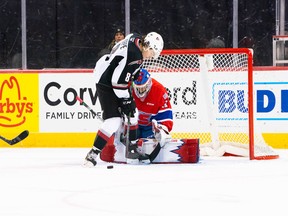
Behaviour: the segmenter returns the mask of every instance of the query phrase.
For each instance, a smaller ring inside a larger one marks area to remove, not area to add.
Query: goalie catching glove
[[[126,115],[127,116],[134,117],[134,113],[135,113],[136,106],[135,102],[132,97],[128,98],[120,98],[120,103],[121,113]]]
[[[155,138],[159,143],[161,147],[162,148],[166,143],[170,142],[172,138],[166,126],[164,125],[158,124],[156,120],[154,118],[152,121],[152,128],[154,135]]]

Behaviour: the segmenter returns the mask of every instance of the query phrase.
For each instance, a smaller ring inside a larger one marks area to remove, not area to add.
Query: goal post
[[[275,159],[280,156],[265,142],[261,130],[261,125],[258,125],[255,117],[256,111],[256,105],[253,75],[253,50],[246,48],[224,48],[216,49],[212,48],[210,49],[189,49],[163,50],[159,58],[155,60],[145,60],[142,67],[147,69],[150,73],[168,73],[172,72],[177,74],[178,78],[187,76],[187,73],[192,73],[196,80],[197,86],[196,91],[203,96],[197,98],[197,102],[200,101],[201,105],[207,114],[206,126],[203,126],[207,131],[196,132],[195,126],[184,133],[172,134],[174,138],[200,138],[200,151],[201,155],[221,156],[225,154],[227,155],[246,156],[252,160],[256,159],[260,160]],[[187,128],[194,123],[186,122]],[[204,122],[199,119],[200,124]],[[161,82],[165,86],[166,83]]]

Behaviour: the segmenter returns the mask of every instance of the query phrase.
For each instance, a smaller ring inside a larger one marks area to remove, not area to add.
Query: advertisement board
[[[30,130],[29,140],[23,142],[23,146],[34,147],[91,147],[97,131],[102,122],[101,118],[102,114],[99,102],[96,96],[96,88],[92,71],[84,74],[81,70],[72,73],[50,70],[29,73],[29,70],[24,73],[13,72],[9,73],[0,73],[1,80],[0,103],[0,118],[1,136],[11,137],[24,130]],[[235,73],[227,74],[215,73],[204,81],[198,72],[185,73],[151,73],[151,76],[159,81],[167,88],[173,110],[174,125],[172,135],[177,137],[185,135],[210,132],[211,121],[219,125],[240,125],[247,121],[247,78],[244,73]],[[288,71],[260,71],[254,73],[254,100],[255,130],[264,134],[273,147],[288,147],[286,140],[288,132],[288,116]],[[97,113],[96,117],[76,100],[76,96],[80,97]],[[1,142],[1,146],[6,145]]]

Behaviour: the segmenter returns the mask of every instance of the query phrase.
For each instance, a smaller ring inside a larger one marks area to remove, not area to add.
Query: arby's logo
[[[0,127],[14,127],[19,126],[25,123],[26,121],[26,115],[27,113],[31,113],[33,110],[33,103],[27,101],[27,97],[22,95],[21,92],[21,87],[16,77],[12,76],[10,78],[1,82],[0,83]]]

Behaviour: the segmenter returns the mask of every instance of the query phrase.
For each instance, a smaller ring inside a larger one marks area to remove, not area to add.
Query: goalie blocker
[[[147,155],[151,158],[151,162],[156,164],[171,163],[198,163],[200,154],[199,149],[199,139],[173,139],[168,143],[167,143],[161,148],[156,139],[150,139],[142,138],[137,141],[138,147],[138,152],[143,155]],[[108,142],[100,154],[101,160],[108,162],[122,163],[126,163],[126,159],[125,154],[126,148],[124,144],[119,141],[115,139],[115,141]]]

